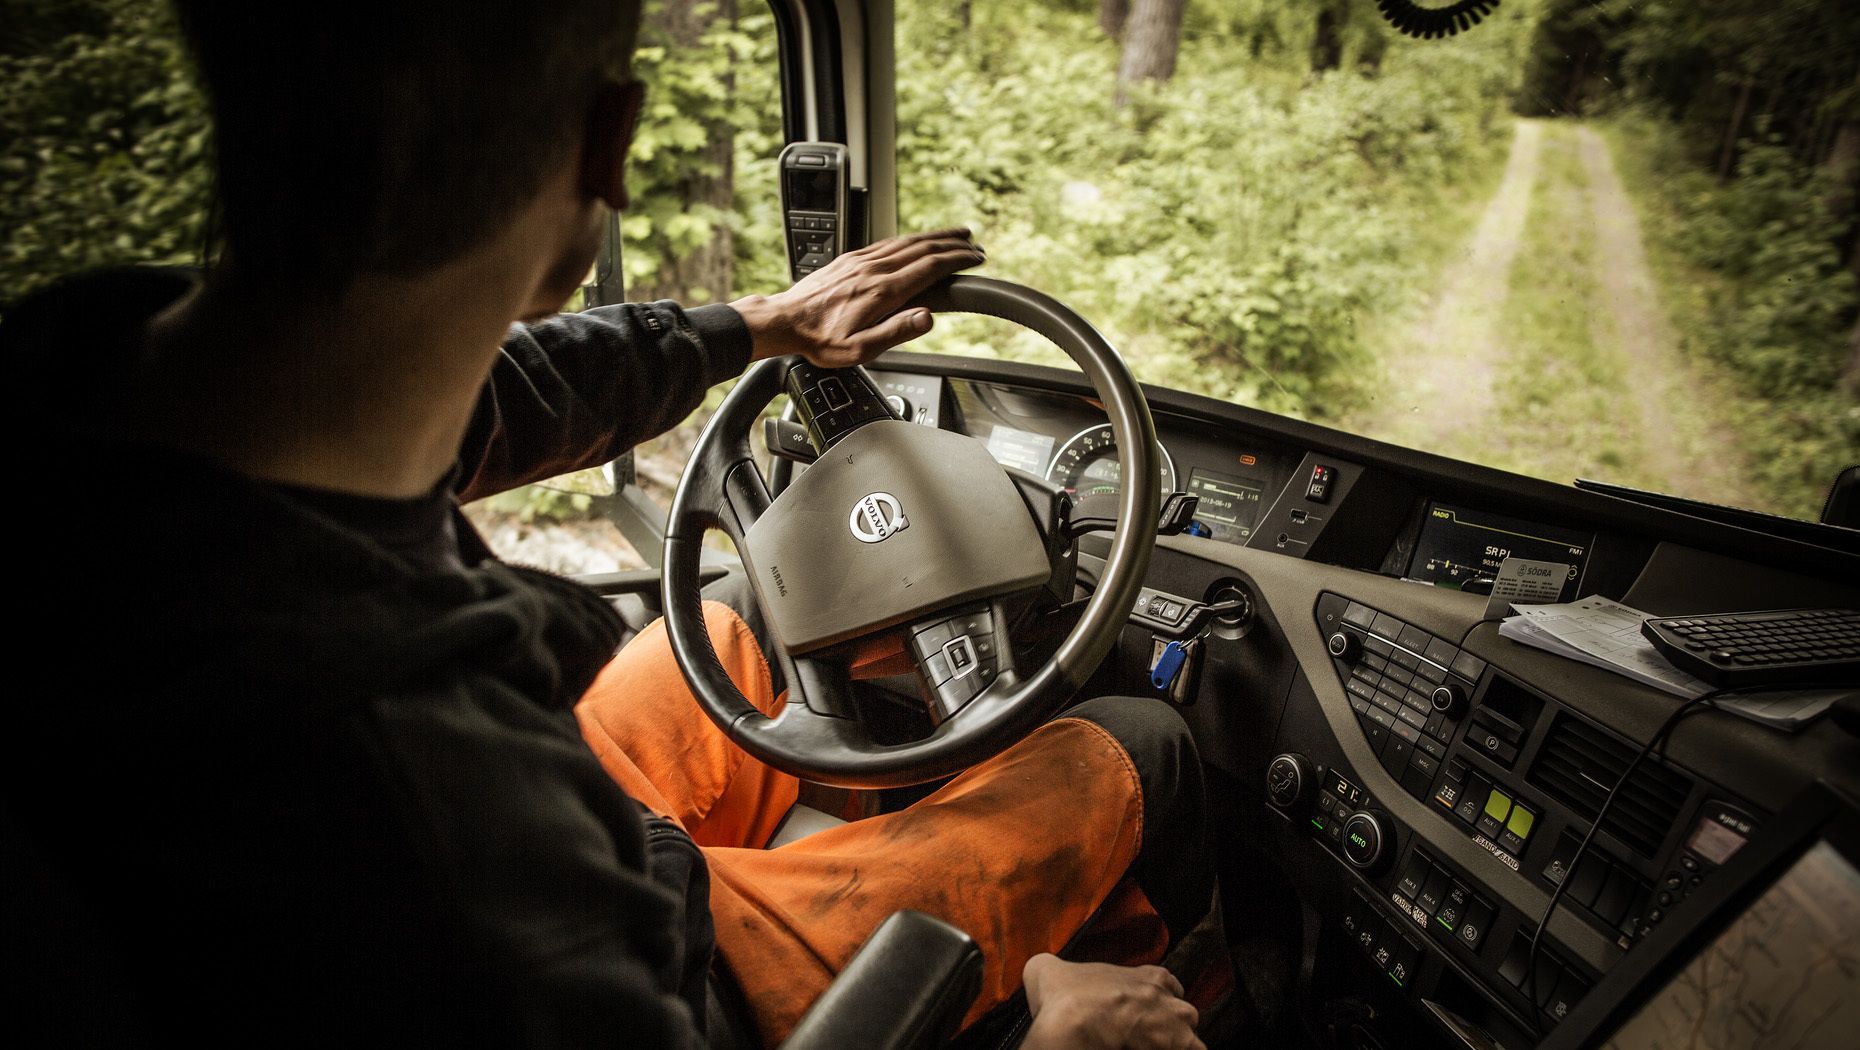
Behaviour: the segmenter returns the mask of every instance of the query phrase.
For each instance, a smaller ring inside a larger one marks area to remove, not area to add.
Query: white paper
[[[1503,560],[1496,576],[1485,614],[1486,619],[1502,616],[1513,604],[1531,604],[1554,603],[1561,597],[1564,586],[1571,576],[1571,566],[1565,563],[1532,560],[1508,556]]]
[[[1517,614],[1501,623],[1500,634],[1607,669],[1680,696],[1695,697],[1711,690],[1713,686],[1681,670],[1659,654],[1639,631],[1646,614],[1604,597],[1592,596],[1573,603],[1514,607]],[[1555,639],[1556,645],[1544,644],[1540,637]],[[1534,630],[1527,634],[1516,625],[1527,625]]]

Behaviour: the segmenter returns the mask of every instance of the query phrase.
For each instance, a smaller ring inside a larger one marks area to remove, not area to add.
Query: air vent
[[[1631,763],[1636,750],[1574,716],[1561,715],[1554,724],[1529,773],[1529,779],[1591,821],[1616,782]],[[1650,757],[1642,762],[1630,781],[1623,786],[1603,824],[1604,829],[1646,857],[1653,857],[1675,823],[1691,789],[1690,780]]]

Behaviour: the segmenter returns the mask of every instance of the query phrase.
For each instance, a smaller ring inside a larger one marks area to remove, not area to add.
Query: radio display
[[[1230,542],[1243,543],[1251,535],[1261,510],[1263,483],[1250,478],[1222,473],[1196,467],[1190,474],[1189,493],[1200,497],[1194,518],[1209,527],[1213,538]]]
[[[1479,577],[1495,577],[1506,556],[1563,564],[1570,566],[1559,601],[1575,599],[1592,539],[1592,534],[1489,512],[1472,510],[1436,502],[1429,505],[1410,565],[1408,578],[1455,589]]]

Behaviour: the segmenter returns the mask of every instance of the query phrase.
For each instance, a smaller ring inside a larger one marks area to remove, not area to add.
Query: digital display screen
[[[1244,542],[1251,534],[1261,512],[1264,484],[1255,479],[1213,471],[1203,468],[1194,468],[1191,472],[1188,493],[1200,497],[1194,518],[1210,528],[1213,538],[1233,542]]]
[[[1713,864],[1722,866],[1743,846],[1746,839],[1729,828],[1708,816],[1700,819],[1686,843],[1686,848]]]
[[[1570,565],[1559,601],[1571,601],[1576,595],[1593,535],[1499,514],[1436,503],[1429,505],[1410,565],[1409,578],[1456,589],[1471,579],[1496,576],[1505,558],[1511,557]]]
[[[987,450],[1001,465],[1018,469],[1042,476],[1046,474],[1055,441],[1053,437],[1020,430],[996,424],[993,428],[986,443]]]
[[[837,212],[836,192],[838,181],[837,173],[832,169],[806,169],[790,168],[786,171],[787,207],[791,210]]]
[[[1852,1046],[1853,1033],[1860,1028],[1860,947],[1860,872],[1825,840],[1814,845],[1741,915],[1618,1030],[1605,1046],[1622,1050],[1755,1050],[1760,1047],[1788,1047],[1818,1050]]]

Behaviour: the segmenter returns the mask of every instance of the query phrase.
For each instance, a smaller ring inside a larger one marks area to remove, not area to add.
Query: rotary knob
[[[912,404],[905,398],[899,395],[892,394],[885,397],[885,401],[895,418],[907,421],[911,421]]]
[[[1309,767],[1301,756],[1287,753],[1276,756],[1269,764],[1267,772],[1267,797],[1269,802],[1280,810],[1292,810],[1304,800],[1311,779]]]
[[[1431,703],[1434,709],[1448,718],[1457,719],[1465,713],[1467,700],[1464,690],[1455,684],[1448,683],[1436,686],[1431,695]]]
[[[1386,852],[1387,834],[1383,819],[1378,814],[1368,811],[1356,811],[1346,818],[1342,831],[1342,850],[1347,863],[1367,873],[1374,873],[1381,865]]]
[[[1353,663],[1360,654],[1360,644],[1354,635],[1344,630],[1338,630],[1329,635],[1326,643],[1327,649],[1332,656]]]

